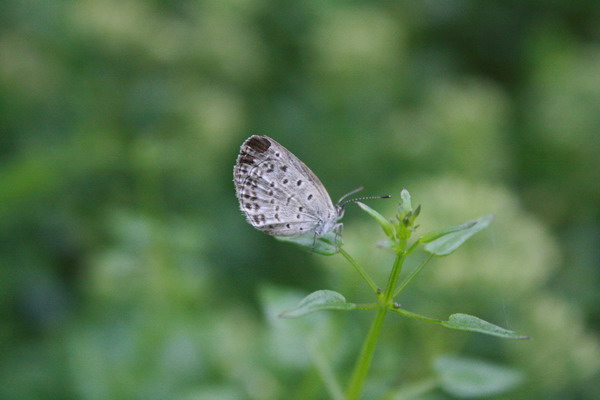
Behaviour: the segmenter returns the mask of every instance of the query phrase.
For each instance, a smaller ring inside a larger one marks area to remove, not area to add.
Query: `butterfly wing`
[[[290,236],[312,232],[323,234],[332,227],[337,219],[337,212],[326,190],[318,178],[303,162],[274,140],[265,136],[251,136],[242,145],[234,170],[234,180],[240,207],[250,224],[262,231],[275,236]]]

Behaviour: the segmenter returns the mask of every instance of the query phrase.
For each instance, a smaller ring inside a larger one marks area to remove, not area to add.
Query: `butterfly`
[[[351,202],[374,198],[387,198],[391,196],[365,197],[344,201],[345,198],[361,190],[361,187],[345,195],[335,205],[319,179],[302,161],[280,144],[269,136],[250,136],[242,145],[234,169],[234,180],[236,193],[241,209],[249,223],[256,228],[272,236],[292,236],[313,233],[315,237],[324,235],[334,230],[339,231],[342,225],[338,221],[344,216],[344,206]]]

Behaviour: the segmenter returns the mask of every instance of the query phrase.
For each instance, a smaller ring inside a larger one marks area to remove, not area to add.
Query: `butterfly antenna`
[[[363,190],[365,188],[361,186],[348,193],[343,196],[338,200],[337,204],[339,204],[345,199],[349,196],[359,192]]]
[[[340,204],[338,205],[342,208],[344,208],[346,204],[348,204],[350,203],[364,200],[377,199],[391,198],[391,195],[384,195],[382,196],[369,196],[356,198],[347,200]]]

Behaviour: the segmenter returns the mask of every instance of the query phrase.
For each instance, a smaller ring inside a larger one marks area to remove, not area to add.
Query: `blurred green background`
[[[411,191],[414,204],[423,204],[420,233],[494,213],[497,221],[450,256],[431,263],[399,300],[406,309],[443,319],[453,312],[469,313],[533,337],[533,341],[506,341],[389,316],[370,376],[366,399],[428,378],[437,355],[450,354],[482,359],[522,371],[527,380],[514,391],[497,399],[600,399],[600,268],[600,1],[375,1],[253,0],[177,1],[112,0],[56,1],[4,0],[0,5],[0,399],[328,399],[308,350],[313,345],[329,360],[345,383],[373,313],[320,313],[298,321],[278,320],[275,316],[301,296],[318,289],[337,290],[356,303],[373,301],[368,289],[341,256],[326,257],[310,254],[254,230],[239,213],[232,182],[232,169],[241,142],[252,134],[270,135],[307,163],[323,182],[334,199],[364,184],[367,194],[392,194],[394,199],[369,202],[372,207],[392,218],[402,187]],[[356,207],[348,207],[344,221],[345,248],[383,285],[393,257],[372,245],[384,237],[375,223]],[[436,389],[418,398],[445,399],[452,397]]]

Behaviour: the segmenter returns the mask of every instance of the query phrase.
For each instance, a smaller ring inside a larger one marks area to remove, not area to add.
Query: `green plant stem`
[[[356,304],[356,309],[359,310],[370,310],[381,307],[379,303],[369,303],[367,304]]]
[[[439,324],[442,324],[444,321],[428,317],[418,314],[399,308],[394,307],[389,310],[391,311],[407,317],[427,322]]]
[[[383,324],[388,308],[383,306],[381,306],[378,311],[363,344],[360,355],[355,365],[354,371],[347,392],[347,400],[359,400],[364,384],[373,356],[376,345],[380,335]]]
[[[376,346],[381,333],[386,314],[392,306],[393,295],[397,281],[401,271],[405,255],[403,251],[397,255],[384,293],[379,298],[379,309],[364,341],[349,384],[347,394],[347,400],[358,400],[362,392],[366,377],[370,368]]]
[[[406,252],[406,256],[409,256],[421,243],[421,239],[418,239],[412,244]]]
[[[389,307],[391,305],[394,295],[396,285],[402,269],[403,264],[405,257],[405,253],[401,251],[396,257],[383,297],[383,304]]]
[[[403,290],[406,285],[411,282],[411,281],[423,268],[431,259],[433,256],[433,254],[429,254],[429,256],[416,268],[412,271],[409,275],[398,287],[395,291],[393,297],[395,297]]]
[[[373,280],[363,268],[341,247],[338,252],[343,255],[353,266],[356,270],[367,283],[371,288],[375,294],[378,294],[379,290],[378,286],[376,284]]]

